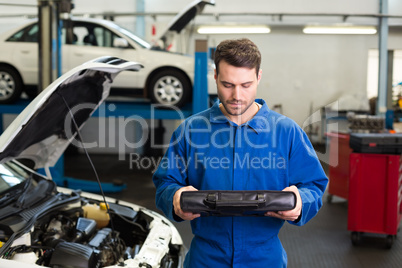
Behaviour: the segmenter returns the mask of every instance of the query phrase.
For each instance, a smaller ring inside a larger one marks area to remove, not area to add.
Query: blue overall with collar
[[[262,106],[255,116],[245,124],[237,125],[227,119],[221,112],[218,101],[209,109],[188,118],[174,131],[170,145],[153,177],[156,188],[156,204],[170,220],[182,221],[174,212],[173,197],[178,188],[191,185],[200,190],[281,190],[292,185],[297,186],[302,200],[302,213],[297,221],[289,223],[301,226],[315,216],[322,205],[322,196],[328,181],[314,150],[304,131],[292,120],[269,109],[264,100],[259,99],[255,100]],[[271,217],[211,217],[198,217],[190,222],[194,236],[183,267],[287,267],[286,253],[278,237],[278,233],[285,221]]]

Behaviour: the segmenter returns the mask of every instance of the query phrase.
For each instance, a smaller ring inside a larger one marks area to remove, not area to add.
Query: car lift
[[[150,103],[140,102],[116,102],[106,101],[94,112],[93,117],[122,117],[126,118],[135,115],[145,119],[155,120],[177,120],[185,118],[208,108],[208,93],[207,72],[208,52],[206,40],[196,40],[195,65],[195,75],[193,88],[192,101],[180,109],[180,113],[174,109],[154,109]],[[64,176],[64,162],[62,156],[56,164],[50,171],[53,179],[57,185],[74,189],[79,189],[85,191],[98,193],[100,190],[97,181],[82,180]],[[6,104],[0,105],[0,133],[3,133],[3,114],[20,114],[29,103],[27,100],[21,100],[14,104]],[[102,188],[105,193],[110,193],[119,192],[126,188],[126,184],[102,183]],[[114,105],[115,109],[111,110],[104,107],[103,106]],[[45,174],[41,170],[40,173]]]

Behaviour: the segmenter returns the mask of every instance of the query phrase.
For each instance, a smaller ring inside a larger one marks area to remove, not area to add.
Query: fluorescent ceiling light
[[[219,26],[200,26],[197,31],[200,34],[265,34],[270,33],[270,29],[268,26],[264,25],[235,25],[231,26],[227,25],[223,25]]]
[[[308,34],[376,34],[377,32],[376,28],[375,27],[367,26],[308,26],[303,29],[303,33]]]

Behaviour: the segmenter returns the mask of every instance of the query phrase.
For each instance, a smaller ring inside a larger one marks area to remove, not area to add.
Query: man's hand
[[[296,186],[292,185],[293,186],[287,187],[282,191],[291,191],[295,193],[296,195],[296,206],[293,210],[274,212],[269,212],[265,213],[265,216],[277,217],[283,220],[295,221],[300,216],[302,207],[302,202],[298,188]]]
[[[187,187],[183,187],[176,191],[174,195],[173,200],[174,211],[176,215],[184,220],[192,220],[196,218],[200,217],[200,214],[194,214],[190,212],[186,212],[182,211],[180,205],[180,201],[181,193],[184,191],[198,191],[197,189],[192,186],[185,186]]]

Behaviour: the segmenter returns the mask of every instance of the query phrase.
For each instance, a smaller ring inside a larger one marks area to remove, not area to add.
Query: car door
[[[39,29],[37,23],[33,23],[22,29],[11,36],[7,41],[7,46],[9,46],[9,55],[12,56],[12,64],[18,69],[22,76],[25,84],[36,84],[38,80],[38,33]]]
[[[90,22],[78,21],[74,21],[72,27],[72,41],[67,40],[63,51],[64,61],[68,64],[65,66],[69,69],[73,68],[87,61],[98,57],[109,56],[117,57],[128,60],[135,60],[137,52],[135,49],[130,46],[126,48],[118,48],[113,46],[113,42],[115,38],[122,38],[115,33],[102,25]],[[137,72],[125,72],[120,75],[113,84],[115,88],[140,88],[143,86],[138,84],[138,77]]]
[[[39,76],[38,67],[39,69],[38,57],[39,27],[37,22],[36,22],[29,25],[18,31],[10,37],[7,41],[7,50],[12,58],[12,63],[17,69],[21,75],[25,84],[28,85],[37,85]],[[65,72],[69,70],[68,66],[63,62],[64,57],[62,57],[62,70]],[[62,39],[62,43],[65,44],[65,33],[63,30]],[[62,45],[61,51],[63,51],[63,47]]]

